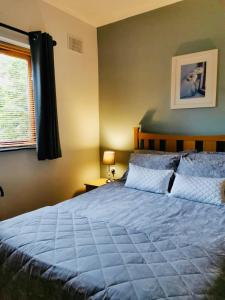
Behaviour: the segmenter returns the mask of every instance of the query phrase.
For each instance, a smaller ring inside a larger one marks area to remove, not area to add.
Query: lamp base
[[[115,168],[110,169],[110,165],[108,165],[108,173],[106,183],[109,183],[115,181],[114,177],[115,173]]]
[[[108,179],[107,178],[106,183],[114,182],[116,180],[114,179]]]

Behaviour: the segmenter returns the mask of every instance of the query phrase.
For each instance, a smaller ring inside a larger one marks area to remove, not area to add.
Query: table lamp
[[[115,152],[113,151],[104,151],[103,158],[103,164],[108,166],[108,169],[107,182],[111,182],[112,181],[110,177],[111,177],[110,166],[115,164]],[[112,169],[113,178],[115,173],[115,168],[113,171]]]

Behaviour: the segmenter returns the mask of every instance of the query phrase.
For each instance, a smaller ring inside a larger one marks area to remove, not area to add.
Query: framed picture
[[[214,48],[214,50],[205,51],[186,55],[178,56],[172,58],[172,72],[171,95],[171,109],[195,108],[204,107],[215,107],[216,105],[217,74],[218,50]]]

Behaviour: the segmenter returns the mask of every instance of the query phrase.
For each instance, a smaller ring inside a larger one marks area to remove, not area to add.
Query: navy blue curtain
[[[36,122],[37,153],[38,160],[53,159],[61,157],[61,151],[59,135],[58,124],[55,81],[54,62],[54,54],[53,50],[54,42],[51,36],[46,33],[41,33],[41,31],[29,32],[29,38],[31,54],[33,77],[33,82],[35,106]]]
[[[2,187],[0,185],[0,197],[4,197],[4,192]]]

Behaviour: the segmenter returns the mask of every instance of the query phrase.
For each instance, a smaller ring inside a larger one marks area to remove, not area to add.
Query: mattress
[[[106,299],[121,300],[132,299],[165,299],[176,300],[203,299],[225,299],[224,263],[225,245],[225,207],[207,204],[126,188],[123,183],[115,182],[54,206],[44,208],[4,221],[0,223],[0,300],[23,299],[91,299],[95,300]]]

